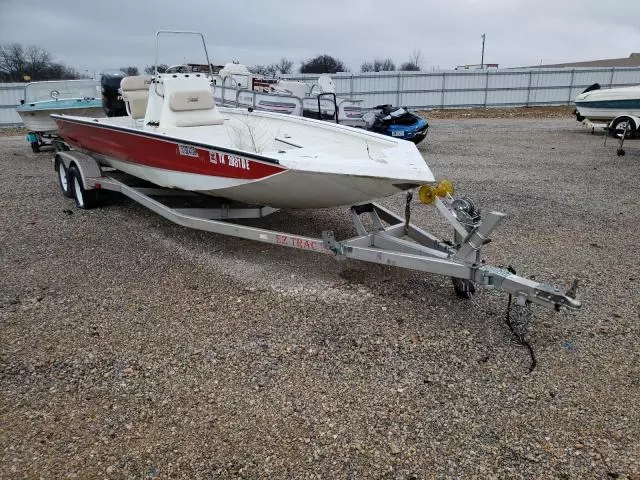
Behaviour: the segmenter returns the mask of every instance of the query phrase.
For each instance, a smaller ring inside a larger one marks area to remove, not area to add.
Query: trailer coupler
[[[515,298],[517,304],[524,305],[527,303],[531,303],[540,305],[558,310],[562,308],[577,309],[581,307],[581,302],[575,299],[577,284],[577,280],[574,281],[571,287],[566,291],[548,284],[537,282],[533,280],[518,276],[509,269],[487,266],[483,266],[476,269],[474,277],[475,282],[488,288],[495,288],[503,291],[511,295]]]

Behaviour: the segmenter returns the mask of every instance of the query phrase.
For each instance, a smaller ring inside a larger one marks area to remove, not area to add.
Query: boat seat
[[[122,79],[120,87],[123,99],[128,107],[128,112],[133,119],[141,119],[145,117],[148,100],[148,92],[152,77],[150,76],[127,76]]]
[[[214,125],[220,125],[225,122],[215,107],[215,102],[212,94],[210,90],[187,90],[183,91],[177,91],[172,93],[169,100],[169,107],[173,115],[175,125],[179,127],[201,126]]]

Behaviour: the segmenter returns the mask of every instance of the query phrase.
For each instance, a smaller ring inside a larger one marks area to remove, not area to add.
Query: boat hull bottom
[[[50,110],[34,111],[18,111],[25,127],[28,131],[36,133],[55,133],[58,129],[56,124],[50,114],[59,114],[83,116],[87,117],[96,118],[104,117],[103,107],[86,107]]]
[[[255,205],[266,205],[277,208],[302,209],[327,208],[346,205],[351,205],[387,196],[418,186],[414,183],[392,179],[365,177],[349,175],[306,172],[289,170],[258,180],[248,180],[227,178],[174,171],[145,166],[87,152],[96,158],[103,164],[163,187],[180,189]]]
[[[586,105],[577,105],[577,113],[583,118],[594,121],[610,121],[617,117],[624,115],[640,116],[640,109],[626,110],[617,109],[597,108],[589,107],[587,103]]]

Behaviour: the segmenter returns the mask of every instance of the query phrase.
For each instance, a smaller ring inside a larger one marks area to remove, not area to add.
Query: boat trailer
[[[610,135],[618,139],[618,146],[616,150],[617,156],[624,156],[626,152],[623,147],[626,140],[636,138],[640,135],[640,118],[636,116],[624,114],[616,117],[610,122],[594,122],[587,119],[582,120],[582,124],[586,127],[590,129],[592,134],[595,134],[596,130],[602,131],[604,138],[603,146],[606,147],[607,143],[607,137]]]
[[[516,275],[512,269],[489,266],[481,260],[481,249],[489,240],[491,234],[507,215],[492,210],[483,220],[471,201],[434,190],[418,191],[422,201],[426,196],[454,229],[453,241],[441,240],[410,223],[411,204],[413,193],[408,193],[404,218],[375,203],[367,203],[351,206],[350,211],[357,236],[344,240],[337,240],[331,231],[323,231],[321,239],[264,229],[233,223],[232,220],[263,217],[278,210],[267,206],[253,206],[175,189],[163,188],[147,183],[139,187],[140,180],[101,165],[97,158],[60,143],[54,159],[54,164],[63,194],[74,199],[78,208],[92,208],[96,203],[96,193],[102,190],[119,192],[170,221],[189,228],[334,256],[339,260],[352,259],[442,275],[452,278],[456,295],[469,299],[475,292],[475,285],[504,291],[514,298],[518,306],[525,307],[535,304],[556,309],[578,309],[582,304],[575,298],[576,280],[568,291]],[[362,219],[369,215],[372,228],[368,230]],[[174,206],[179,199],[186,200],[186,206]],[[198,206],[189,206],[189,199],[197,200]]]

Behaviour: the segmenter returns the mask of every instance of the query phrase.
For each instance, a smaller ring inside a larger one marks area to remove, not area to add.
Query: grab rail
[[[267,97],[271,97],[282,98],[295,102],[297,105],[293,108],[299,108],[299,112],[300,112],[298,116],[302,116],[303,102],[298,96],[276,93],[270,93],[268,94],[251,90],[245,88],[241,88],[236,90],[236,94],[235,105],[236,108],[240,106],[239,98],[242,93],[246,93],[251,94],[252,100],[251,107],[256,109],[256,95],[263,95]],[[224,97],[223,100],[224,103]]]
[[[334,109],[335,123],[337,124],[339,123],[338,112],[337,98],[335,93],[331,92],[325,92],[323,93],[319,93],[317,97],[318,109],[318,119],[322,121],[321,101],[321,97],[324,96],[331,96],[333,97]]]

